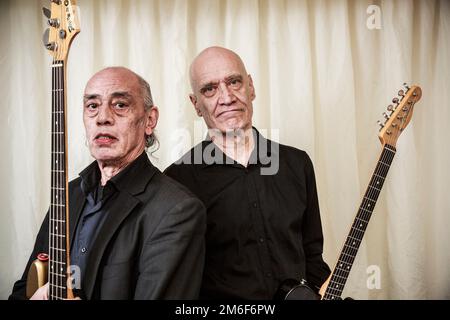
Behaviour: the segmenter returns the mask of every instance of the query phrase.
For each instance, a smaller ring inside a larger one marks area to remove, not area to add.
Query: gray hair
[[[145,111],[148,111],[154,106],[149,83],[147,81],[137,74],[136,73],[141,90],[144,102],[144,107]],[[154,151],[156,151],[159,147],[159,141],[156,136],[154,132],[153,131],[151,135],[146,135],[146,148],[154,147]]]

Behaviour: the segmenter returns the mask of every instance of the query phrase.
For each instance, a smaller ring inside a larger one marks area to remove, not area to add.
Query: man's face
[[[253,108],[252,103],[255,97],[254,89],[251,77],[246,73],[245,68],[239,58],[232,54],[226,51],[218,50],[213,49],[197,58],[192,66],[191,74],[194,93],[190,97],[198,115],[204,118],[205,123],[209,129],[217,129],[223,132],[240,129],[249,129],[252,125]]]
[[[149,111],[145,112],[142,92],[137,77],[128,70],[121,68],[108,68],[96,74],[88,83],[85,90],[84,98],[83,119],[86,131],[86,136],[91,154],[99,163],[126,165],[140,155],[145,148],[145,134],[150,135],[156,123],[152,123]]]

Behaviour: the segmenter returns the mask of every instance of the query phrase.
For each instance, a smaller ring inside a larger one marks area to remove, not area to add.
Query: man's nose
[[[219,85],[219,103],[221,104],[228,105],[234,102],[235,101],[235,97],[232,91],[225,83],[221,82]]]
[[[99,125],[112,124],[113,122],[113,117],[112,112],[109,106],[105,105],[101,105],[103,106],[99,106],[99,108],[97,116],[97,124]]]

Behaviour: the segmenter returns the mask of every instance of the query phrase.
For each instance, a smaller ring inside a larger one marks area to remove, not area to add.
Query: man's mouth
[[[94,139],[94,141],[98,144],[109,144],[117,140],[117,138],[109,134],[101,133],[97,135],[96,135]]]
[[[235,109],[231,109],[225,110],[219,113],[217,116],[218,117],[222,116],[229,113],[236,112],[242,112],[245,110],[241,108],[237,108]]]

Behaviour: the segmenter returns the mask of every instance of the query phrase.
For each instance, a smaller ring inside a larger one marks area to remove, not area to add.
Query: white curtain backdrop
[[[68,71],[69,145],[70,177],[74,178],[92,160],[86,147],[82,119],[82,95],[85,83],[94,72],[106,66],[120,65],[131,68],[150,82],[155,103],[160,107],[160,120],[156,130],[162,145],[151,160],[162,170],[201,139],[205,128],[189,103],[188,67],[191,60],[201,50],[212,45],[226,46],[240,54],[253,78],[256,90],[254,123],[268,138],[308,151],[315,166],[325,239],[324,254],[326,260],[333,268],[381,151],[376,122],[404,82],[421,85],[423,92],[422,100],[416,105],[412,121],[397,142],[397,153],[376,207],[343,295],[359,299],[450,299],[450,205],[448,185],[450,178],[450,125],[450,1],[405,1],[197,0],[122,0],[78,0],[81,18],[81,32],[73,43],[69,56]],[[14,282],[22,273],[50,199],[50,159],[51,59],[40,40],[47,25],[40,8],[51,1],[0,0],[0,91],[1,95],[0,188],[0,298],[6,299]],[[379,29],[370,29],[374,22],[380,22]]]

